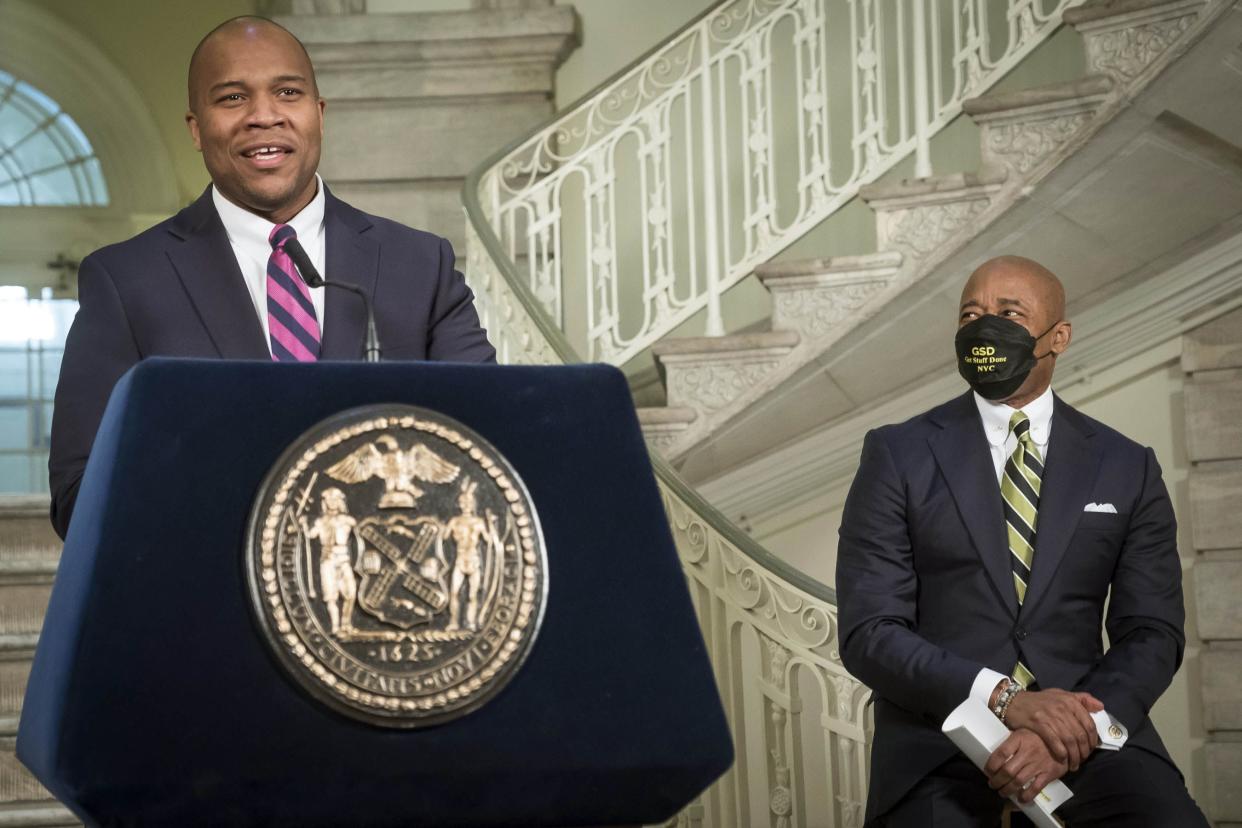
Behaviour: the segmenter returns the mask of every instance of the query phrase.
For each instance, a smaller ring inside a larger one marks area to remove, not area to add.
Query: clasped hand
[[[1012,732],[990,757],[983,770],[989,778],[989,786],[1003,797],[1016,799],[1023,804],[1030,803],[1048,783],[1061,777],[1067,772],[1067,763],[1054,759],[1040,736],[1030,730],[1020,729]]]
[[[1099,743],[1098,732],[1090,713],[1105,709],[1103,703],[1086,692],[1072,692],[1054,689],[1018,693],[1009,704],[1004,721],[1013,731],[991,756],[984,769],[991,787],[1004,797],[1015,797],[1024,804],[1032,801],[1042,788],[1068,771],[1076,771]]]
[[[1032,731],[1042,739],[1053,759],[1065,763],[1070,771],[1077,771],[1100,741],[1097,728],[1090,714],[1104,709],[1103,703],[1088,693],[1051,689],[1018,693],[1011,702],[1006,713],[1005,722],[1012,730],[1026,729]]]

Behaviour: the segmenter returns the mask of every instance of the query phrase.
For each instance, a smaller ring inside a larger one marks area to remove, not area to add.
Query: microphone
[[[311,288],[324,287],[340,288],[354,293],[362,298],[367,316],[367,330],[364,348],[364,359],[368,362],[379,362],[382,354],[377,333],[372,303],[367,293],[357,285],[336,281],[327,281],[318,273],[306,252],[295,237],[285,241],[283,248],[293,261],[303,281]]]

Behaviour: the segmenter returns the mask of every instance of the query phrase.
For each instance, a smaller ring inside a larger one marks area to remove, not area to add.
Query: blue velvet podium
[[[607,366],[509,367],[418,363],[293,365],[160,359],[143,362],[122,379],[113,394],[91,457],[55,583],[28,689],[17,742],[18,756],[53,793],[89,825],[518,826],[653,824],[672,816],[729,767],[733,745],[623,376]],[[261,635],[249,602],[242,558],[248,517],[261,482],[286,446],[313,425],[343,410],[376,403],[406,403],[438,411],[474,429],[505,455],[525,482],[543,524],[550,582],[544,620],[527,661],[509,684],[485,706],[452,722],[415,730],[392,730],[345,717],[308,695],[281,668]]]

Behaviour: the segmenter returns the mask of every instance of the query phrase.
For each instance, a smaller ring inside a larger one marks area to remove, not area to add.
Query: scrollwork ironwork
[[[859,187],[896,165],[921,139],[907,117],[893,118],[913,92],[915,72],[930,73],[931,66],[913,66],[891,46],[898,34],[908,43],[929,33],[908,31],[912,16],[894,13],[896,0],[726,0],[598,91],[519,144],[494,164],[493,228],[515,259],[536,262],[533,248],[554,244],[538,295],[546,306],[559,308],[565,299],[547,291],[593,297],[595,312],[587,333],[589,357],[623,364],[710,304],[718,312],[721,293],[856,196]],[[1060,11],[1079,0],[1007,0],[1002,5],[953,0],[953,49],[931,50],[953,81],[949,90],[935,89],[925,136],[936,133],[960,112],[961,101],[988,88],[1059,25]],[[830,110],[829,79],[850,76],[851,105]],[[519,212],[531,227],[555,226],[548,241],[540,234],[517,239],[510,230]],[[847,28],[850,54],[837,58],[827,47],[827,31]],[[650,167],[657,158],[668,164],[674,152],[684,185]],[[645,229],[651,231],[641,256],[623,271],[620,264]],[[792,141],[774,126],[776,109],[795,114]],[[649,165],[643,187],[616,178],[621,170]],[[582,197],[563,185],[575,175],[587,182]],[[773,59],[775,55],[793,55],[792,67]],[[703,262],[712,262],[711,277],[703,277]],[[993,25],[993,16],[1005,13],[1004,26]],[[712,188],[693,185],[712,178]],[[587,283],[565,286],[564,279]]]

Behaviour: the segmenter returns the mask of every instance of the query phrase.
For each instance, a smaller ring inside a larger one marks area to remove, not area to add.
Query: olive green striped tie
[[[1016,411],[1009,420],[1010,431],[1018,438],[1017,446],[1005,465],[1001,483],[1013,580],[1019,604],[1024,602],[1032,568],[1043,462],[1030,435],[1030,422],[1024,412]],[[1013,678],[1024,686],[1030,686],[1035,680],[1029,669],[1019,660],[1013,671]]]

